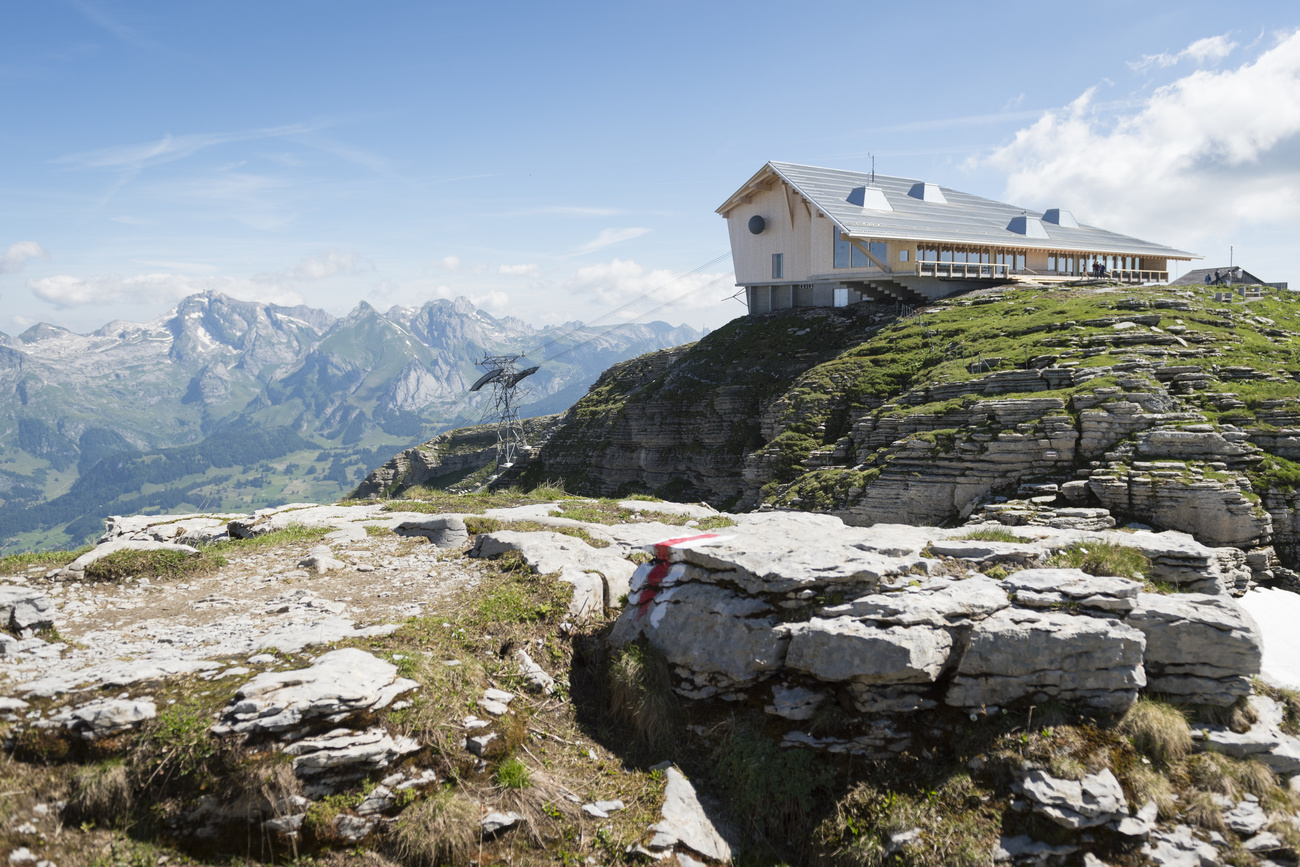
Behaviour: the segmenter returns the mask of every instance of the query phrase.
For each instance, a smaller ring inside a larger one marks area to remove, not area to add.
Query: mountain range
[[[364,301],[341,319],[313,307],[259,304],[212,292],[188,296],[167,314],[145,323],[114,321],[87,335],[41,322],[15,337],[0,333],[0,550],[76,542],[98,532],[106,515],[179,508],[248,509],[299,499],[336,499],[365,473],[408,443],[483,418],[489,394],[467,395],[484,355],[521,354],[524,364],[540,364],[519,404],[524,417],[559,411],[576,401],[607,366],[635,355],[699,339],[697,330],[660,323],[587,328],[580,322],[538,329],[514,317],[493,317],[463,297],[380,311]]]

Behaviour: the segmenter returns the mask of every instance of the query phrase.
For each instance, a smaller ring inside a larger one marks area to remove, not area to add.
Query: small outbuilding
[[[1094,276],[1131,284],[1167,282],[1169,261],[1196,259],[1198,255],[1079,223],[1070,211],[1059,207],[1037,212],[918,180],[770,161],[716,210],[727,219],[737,284],[745,289],[749,313],[759,313],[796,306],[842,306],[864,300],[891,300],[915,304],[979,287],[1026,280],[1045,282],[1083,279]]]

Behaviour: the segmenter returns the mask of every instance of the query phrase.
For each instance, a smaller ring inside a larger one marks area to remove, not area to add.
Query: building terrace
[[[841,306],[863,300],[894,300],[917,303],[980,287],[1023,280],[1066,281],[1091,277],[1097,264],[1105,268],[1107,279],[1133,284],[1168,282],[1168,262],[1196,259],[1195,254],[1078,223],[1069,210],[1055,208],[1039,213],[917,180],[770,161],[717,210],[728,222],[737,285],[744,288],[751,314],[795,306]]]

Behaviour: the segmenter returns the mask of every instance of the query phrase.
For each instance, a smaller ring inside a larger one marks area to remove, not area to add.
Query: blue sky
[[[1226,264],[1230,243],[1238,261],[1268,280],[1300,280],[1293,264],[1300,209],[1300,11],[1294,4],[1156,3],[697,3],[486,4],[287,2],[165,3],[9,0],[0,32],[0,329],[13,334],[42,319],[85,332],[114,319],[152,319],[188,293],[211,288],[248,299],[309,303],[340,315],[364,299],[380,308],[464,294],[494,314],[513,313],[535,324],[592,319],[727,250],[725,224],[713,209],[768,159],[859,169],[917,178],[1030,207],[1069,206],[1082,221],[1202,253],[1211,265]],[[659,298],[695,291],[653,317],[713,327],[742,312],[725,262],[673,284]]]

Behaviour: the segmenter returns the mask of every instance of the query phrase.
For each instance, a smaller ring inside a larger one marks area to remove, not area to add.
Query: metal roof
[[[1141,255],[1180,259],[1202,258],[1194,254],[1083,224],[1067,225],[1073,221],[1049,210],[1043,213],[975,196],[945,187],[937,187],[942,195],[934,196],[934,185],[919,180],[877,175],[870,174],[771,161],[717,210],[724,215],[773,173],[820,210],[851,238],[918,241],[1104,254]],[[863,186],[872,186],[883,192],[891,210],[863,208]]]

